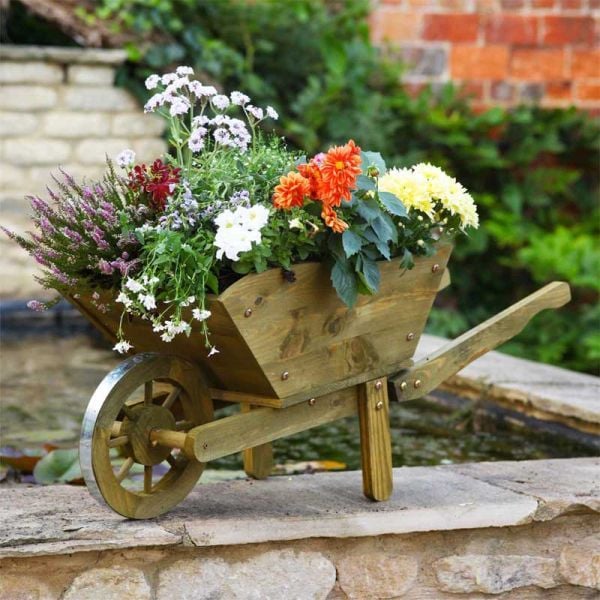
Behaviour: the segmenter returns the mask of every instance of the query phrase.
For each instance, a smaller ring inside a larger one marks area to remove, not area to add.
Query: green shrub
[[[129,45],[131,61],[121,80],[138,91],[147,74],[178,64],[189,64],[208,79],[222,81],[229,91],[238,87],[249,91],[258,103],[274,105],[281,116],[281,133],[309,153],[352,137],[362,146],[394,158],[388,162],[405,165],[425,160],[443,167],[467,186],[480,206],[482,227],[466,241],[461,239],[452,261],[453,286],[441,295],[431,321],[435,333],[453,335],[502,309],[551,279],[565,279],[573,286],[573,303],[561,310],[542,313],[531,326],[503,348],[512,353],[581,370],[597,371],[600,360],[600,310],[597,305],[600,275],[598,184],[598,155],[600,131],[596,122],[575,108],[553,111],[525,105],[506,112],[496,107],[481,113],[473,110],[461,92],[450,85],[435,90],[427,89],[414,98],[398,84],[401,67],[387,60],[369,43],[367,0],[326,1],[297,0],[293,2],[232,0],[98,0],[97,15],[81,15],[91,21],[103,17],[138,35],[144,42]]]

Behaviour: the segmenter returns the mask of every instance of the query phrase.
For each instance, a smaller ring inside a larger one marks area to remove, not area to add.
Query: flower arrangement
[[[152,164],[136,164],[134,152],[126,149],[108,164],[103,180],[79,184],[66,173],[55,179],[56,190],[48,190],[52,203],[31,197],[35,232],[26,237],[6,232],[31,254],[43,268],[41,283],[66,295],[88,294],[101,312],[107,310],[106,295],[127,314],[148,320],[153,330],[166,342],[197,327],[203,332],[209,355],[219,351],[211,345],[209,333],[210,313],[207,294],[219,292],[242,275],[279,266],[289,279],[295,263],[308,260],[328,262],[333,286],[346,306],[353,306],[359,294],[376,294],[379,287],[378,261],[400,256],[402,268],[411,269],[414,256],[434,254],[437,240],[478,225],[477,209],[470,195],[456,180],[429,163],[388,170],[380,154],[363,151],[353,140],[308,159],[287,147],[282,139],[262,129],[261,122],[278,118],[275,108],[254,106],[248,96],[236,90],[227,95],[192,78],[192,68],[179,66],[174,73],[149,76],[145,86],[154,92],[144,109],[166,117],[172,154],[155,159]],[[127,353],[132,347],[120,331],[116,350]],[[41,310],[47,306],[32,300],[30,307]]]

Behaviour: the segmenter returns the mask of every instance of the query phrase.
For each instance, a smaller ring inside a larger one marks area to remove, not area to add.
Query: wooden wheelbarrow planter
[[[392,492],[392,465],[387,384],[393,385],[399,401],[422,397],[471,361],[517,334],[537,312],[547,308],[559,308],[571,299],[567,283],[553,282],[414,364],[412,358],[437,292],[450,282],[446,267],[452,246],[441,244],[435,257],[419,258],[411,271],[400,270],[397,259],[381,264],[381,287],[378,295],[361,297],[353,309],[343,306],[332,288],[327,267],[312,262],[295,266],[295,282],[285,281],[279,268],[245,277],[211,300],[210,331],[219,353],[207,359],[202,337],[197,333],[164,344],[146,321],[135,318],[124,324],[125,336],[140,353],[126,360],[105,377],[93,395],[84,417],[80,450],[83,475],[92,494],[120,514],[133,518],[149,518],[167,511],[181,501],[197,483],[206,462],[237,452],[243,452],[246,474],[255,478],[266,478],[272,469],[271,441],[345,417],[359,415],[364,494],[372,500],[386,500]],[[84,315],[111,339],[115,341],[121,312],[100,313],[87,298],[70,299]],[[213,420],[213,402],[240,403],[241,413]],[[136,465],[143,465],[143,483],[135,484],[129,476]]]

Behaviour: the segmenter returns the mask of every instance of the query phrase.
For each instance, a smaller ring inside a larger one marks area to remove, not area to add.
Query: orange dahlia
[[[344,221],[340,219],[335,211],[331,206],[327,204],[323,204],[322,212],[321,215],[327,226],[337,233],[342,233],[348,228],[348,224]]]
[[[351,139],[346,145],[332,147],[325,155],[320,171],[322,175],[322,182],[320,186],[320,200],[332,206],[339,206],[343,200],[349,201],[351,197],[351,191],[356,185],[356,180],[361,171],[360,149]]]
[[[291,172],[280,178],[280,182],[275,189],[273,199],[274,206],[277,208],[288,209],[295,206],[302,206],[305,197],[310,195],[311,188],[309,180],[304,177],[299,173],[295,172]]]
[[[298,171],[310,182],[310,192],[309,194],[311,199],[316,200],[320,199],[322,182],[323,178],[318,164],[313,158],[309,163],[298,165]]]

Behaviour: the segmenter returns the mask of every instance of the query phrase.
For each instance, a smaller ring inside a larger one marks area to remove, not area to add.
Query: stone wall
[[[0,600],[104,600],[115,598],[122,600],[373,600],[399,598],[418,600],[470,599],[535,600],[597,599],[600,588],[600,464],[598,458],[487,463],[394,469],[394,493],[388,502],[374,503],[362,498],[360,472],[274,477],[264,481],[239,480],[197,486],[183,504],[165,516],[147,521],[125,520],[96,504],[86,490],[72,486],[0,487]]]
[[[45,187],[51,183],[50,173],[60,166],[75,177],[97,178],[104,172],[106,154],[113,157],[124,148],[132,148],[140,160],[151,160],[165,151],[166,147],[161,137],[164,128],[162,120],[152,115],[145,115],[138,101],[126,90],[114,86],[115,70],[125,59],[125,52],[118,50],[107,50],[20,46],[2,46],[0,50],[0,203],[3,215],[3,225],[21,232],[27,227],[28,202],[23,197],[29,194],[44,194]],[[20,298],[40,293],[39,287],[31,283],[31,274],[36,268],[25,254],[2,236],[0,240],[0,268],[4,277],[0,298]]]
[[[405,80],[417,89],[426,82],[443,82],[451,80],[465,85],[481,104],[512,105],[521,102],[539,102],[545,106],[565,106],[570,104],[600,112],[600,51],[598,47],[598,19],[600,15],[600,0],[376,0],[371,18],[372,36],[376,43],[388,42],[397,47],[398,56],[407,63],[408,69]]]

